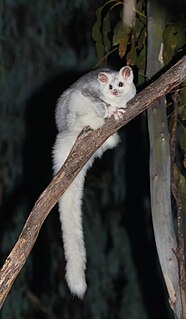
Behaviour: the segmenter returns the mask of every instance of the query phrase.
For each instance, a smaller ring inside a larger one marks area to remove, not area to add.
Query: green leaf
[[[140,34],[138,38],[138,42],[137,40],[138,44],[138,52],[142,50],[141,49],[145,46],[145,42],[147,34],[146,29],[144,26],[141,30]]]
[[[96,43],[96,50],[98,58],[99,59],[101,59],[104,55],[104,47],[102,37],[101,31],[102,19],[101,15],[104,4],[103,6],[97,9],[96,14],[97,19],[94,25],[93,26],[92,33],[92,37],[93,39]]]
[[[131,40],[131,48],[127,55],[127,63],[128,65],[132,65],[136,64],[137,55],[136,51],[135,42],[135,37],[132,33]]]
[[[138,2],[137,0],[136,7],[136,14],[137,18],[140,22],[141,24],[142,22],[143,26],[146,26],[147,22],[147,17],[145,15],[145,7],[144,0],[139,0]]]
[[[139,37],[139,36],[141,32],[141,30],[145,28],[144,26],[139,19],[140,18],[136,18],[136,21],[134,26],[132,30],[136,37],[136,38]]]
[[[137,57],[136,64],[138,67],[138,85],[139,85],[143,84],[146,80],[145,71],[146,63],[145,65],[146,57],[146,46],[144,46],[143,49],[142,49]]]
[[[182,47],[185,43],[186,39],[185,34],[185,29],[186,25],[185,21],[180,21],[174,24],[167,25],[163,33],[164,53],[163,51],[164,59],[164,63],[166,64],[170,61],[172,57],[178,49]]]
[[[119,43],[118,50],[120,58],[123,58],[126,52],[128,43],[129,41],[130,34],[130,30],[127,26],[123,26],[123,24],[121,20],[116,24],[116,25],[114,29],[113,36],[113,45],[118,45]]]
[[[98,8],[96,12],[96,17],[97,17],[96,21],[93,26],[92,31],[92,37],[94,41],[96,41],[100,38],[101,34],[100,30],[101,26],[102,19],[101,18],[101,14],[103,7],[103,6],[99,8]]]
[[[118,45],[123,37],[124,37],[125,33],[122,21],[120,20],[115,26],[113,32],[113,37],[112,42],[113,46]]]
[[[109,11],[104,18],[103,21],[102,34],[103,32],[103,41],[104,47],[106,52],[109,52],[111,48],[111,40],[110,40],[108,35],[111,30],[110,25],[110,9]]]

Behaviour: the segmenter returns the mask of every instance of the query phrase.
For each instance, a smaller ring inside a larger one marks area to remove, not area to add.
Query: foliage
[[[138,86],[143,85],[146,81],[145,73],[146,65],[146,55],[147,45],[146,40],[147,32],[145,11],[146,13],[146,5],[144,0],[137,1],[135,10],[136,12],[136,21],[132,28],[127,27],[123,22],[123,10],[125,10],[125,3],[119,0],[108,0],[102,6],[97,9],[96,16],[97,18],[92,31],[92,36],[96,44],[96,49],[99,63],[107,63],[108,59],[112,59],[114,52],[117,52],[118,59],[122,60],[124,64],[132,65],[137,71],[137,81]],[[179,193],[182,199],[182,208],[186,214],[186,205],[185,201],[186,195],[186,143],[186,129],[185,125],[186,115],[186,81],[179,86],[178,123],[177,144],[176,163],[177,169],[176,173]],[[183,48],[186,41],[186,21],[180,10],[180,18],[175,19],[170,15],[168,15],[166,25],[162,35],[163,49],[162,55],[164,65],[171,63],[172,59],[183,52]],[[174,103],[170,96],[169,99],[169,113],[174,112]],[[171,116],[169,116],[168,118],[170,123]],[[176,1],[173,1],[174,5],[176,5]]]
[[[0,5],[0,38],[1,44],[0,51],[1,55],[0,66],[0,152],[0,189],[3,193],[0,199],[1,249],[1,265],[16,241],[20,233],[32,205],[51,178],[51,151],[55,132],[53,115],[57,97],[73,80],[77,76],[95,63],[95,56],[86,21],[91,17],[93,11],[90,2],[95,5],[95,1],[85,0],[74,1],[62,0],[43,0],[30,2],[26,0],[1,0]],[[116,182],[110,181],[102,186],[103,194],[101,194],[102,174],[99,174],[90,198],[86,201],[89,205],[91,211],[87,219],[86,230],[88,239],[89,267],[88,273],[90,289],[85,302],[72,297],[66,287],[64,277],[65,266],[57,210],[49,216],[39,235],[37,242],[24,268],[15,283],[1,311],[0,317],[9,319],[50,318],[108,318],[112,310],[113,317],[122,318],[129,316],[134,312],[133,318],[137,318],[140,314],[142,318],[146,316],[133,258],[130,252],[130,245],[122,244],[129,239],[120,221],[116,222],[115,213],[115,205],[111,201],[110,191],[111,187],[120,199],[124,197],[124,170],[120,167],[124,156],[122,148],[111,162],[111,169],[104,167],[101,171],[107,170],[110,177],[113,167],[115,167]],[[100,198],[108,199],[107,207],[112,206],[108,219],[108,207],[105,211],[105,217],[103,221],[104,212],[101,207]],[[126,293],[128,300],[121,300],[120,296],[121,290],[131,290]],[[110,251],[108,248],[107,237],[113,243]],[[121,269],[126,268],[126,273],[121,281]],[[118,251],[126,251],[118,257]],[[96,190],[98,190],[100,197],[96,197]],[[96,254],[98,245],[100,254]],[[123,206],[117,214],[122,213]],[[103,290],[99,291],[100,283]],[[108,282],[111,286],[108,290]],[[126,312],[126,302],[128,306]]]
[[[93,39],[96,43],[96,49],[98,58],[100,62],[107,62],[108,57],[116,50],[120,59],[124,59],[126,64],[133,65],[137,65],[139,70],[139,78],[138,83],[142,83],[144,80],[145,67],[146,45],[146,22],[144,1],[140,0],[137,4],[136,9],[136,20],[135,25],[131,28],[123,24],[122,18],[123,2],[116,0],[108,0],[104,5],[97,9],[96,15],[97,19],[93,27],[92,34]]]
[[[183,273],[178,274],[178,269],[177,264],[179,264],[179,269],[184,269],[184,248],[182,232],[180,225],[182,225],[180,212],[186,212],[186,125],[185,117],[186,109],[186,87],[184,82],[175,91],[170,93],[166,98],[167,102],[167,115],[165,108],[166,103],[164,99],[155,105],[153,109],[149,109],[148,116],[148,122],[151,154],[150,159],[150,183],[152,219],[158,255],[164,277],[167,284],[167,274],[174,286],[176,297],[176,302],[172,301],[174,310],[179,319],[181,311],[179,294],[181,290],[182,306],[184,310],[185,291],[179,288],[183,286],[182,279],[185,280]],[[170,65],[176,59],[183,54],[183,49],[186,41],[186,21],[183,12],[183,8],[186,4],[183,0],[181,5],[173,1],[163,1],[154,3],[153,0],[143,1],[136,1],[136,19],[131,28],[125,25],[125,19],[128,8],[127,1],[111,0],[106,2],[97,11],[97,19],[94,25],[92,35],[96,43],[97,54],[100,62],[108,62],[108,58],[112,59],[113,53],[117,53],[117,58],[124,64],[132,65],[137,72],[138,76],[136,81],[138,85],[145,85],[146,79],[144,74],[147,68],[147,73],[150,77],[160,71],[161,67]],[[177,243],[174,235],[173,216],[171,208],[177,210]],[[171,158],[171,177],[169,170],[170,161],[169,156],[168,128],[167,121],[169,125]],[[154,172],[158,172],[158,180],[160,184],[154,182],[155,187],[153,186]],[[176,205],[171,207],[171,199],[170,188],[172,188],[172,194]],[[167,133],[164,143],[160,136]],[[177,257],[172,251],[177,245]],[[170,269],[168,259],[172,261]],[[147,22],[144,15],[147,11]],[[178,249],[180,253],[181,258],[178,257]],[[170,285],[167,285],[168,290],[170,290]]]

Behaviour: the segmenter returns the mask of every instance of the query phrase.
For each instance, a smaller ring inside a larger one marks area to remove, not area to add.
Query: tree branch
[[[24,265],[31,250],[37,238],[42,225],[47,216],[58,200],[80,171],[85,164],[99,147],[107,140],[107,138],[142,112],[156,100],[163,95],[169,92],[186,78],[186,56],[185,56],[166,72],[161,77],[138,94],[132,101],[128,103],[128,107],[122,119],[116,120],[113,118],[107,119],[103,127],[95,131],[89,130],[84,130],[82,134],[80,134],[65,163],[51,182],[41,195],[35,204],[15,245],[6,260],[0,271],[0,308],[2,307],[7,295],[20,271]]]

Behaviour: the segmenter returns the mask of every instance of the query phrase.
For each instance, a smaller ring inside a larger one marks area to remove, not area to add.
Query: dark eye
[[[110,83],[109,88],[111,91],[113,87]]]
[[[123,82],[119,82],[118,85],[119,87],[123,87],[124,83]]]

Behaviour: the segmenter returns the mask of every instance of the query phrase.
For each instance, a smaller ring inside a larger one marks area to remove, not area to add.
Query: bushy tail
[[[60,219],[62,227],[62,234],[63,238],[64,248],[66,263],[66,277],[67,283],[72,293],[77,295],[78,297],[82,298],[86,290],[85,270],[86,266],[86,256],[84,242],[83,237],[81,209],[83,192],[84,178],[87,169],[84,167],[75,179],[62,196],[58,202],[59,206]],[[77,137],[77,132],[73,134],[67,133],[58,133],[55,144],[53,150],[53,163],[54,173],[58,173],[57,172],[63,164],[67,157]]]
[[[81,211],[84,181],[87,169],[91,166],[95,158],[96,157],[100,157],[106,149],[114,147],[118,142],[118,138],[117,134],[112,135],[92,157],[83,168],[59,200],[59,206],[60,218],[62,226],[62,232],[66,264],[66,277],[67,283],[72,293],[77,295],[80,298],[82,298],[87,288],[85,276],[86,262],[86,255],[83,236],[82,223],[82,209]],[[75,141],[77,135],[66,133],[59,133],[53,150],[54,170],[55,174],[63,164]]]
[[[85,278],[86,260],[86,255],[83,236],[81,210],[83,190],[85,170],[82,170],[72,183],[63,195],[59,201],[59,206],[60,218],[62,226],[62,230],[64,247],[66,262],[66,279],[69,287],[72,293],[77,295],[80,298],[82,298],[85,292],[87,287]]]

